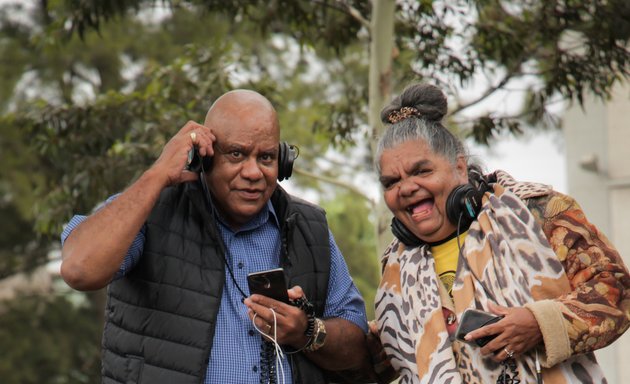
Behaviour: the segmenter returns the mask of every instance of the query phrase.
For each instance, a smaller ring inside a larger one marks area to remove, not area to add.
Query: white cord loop
[[[285,355],[281,347],[277,341],[277,319],[275,311],[273,308],[268,308],[271,310],[273,317],[273,325],[268,324],[269,330],[273,329],[273,335],[269,335],[258,328],[255,322],[255,320],[258,315],[255,312],[252,321],[254,328],[266,339],[273,343],[276,357],[276,371],[280,373],[280,383],[285,384],[284,369],[281,360],[285,358]]]

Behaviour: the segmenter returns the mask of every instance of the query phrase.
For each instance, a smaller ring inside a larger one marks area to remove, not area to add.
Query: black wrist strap
[[[315,313],[313,304],[309,301],[303,296],[298,299],[294,300],[290,300],[290,304],[295,306],[301,309],[306,314],[307,318],[307,327],[304,333],[308,338],[307,342],[304,346],[297,350],[284,353],[288,354],[292,354],[300,352],[309,347],[312,343],[314,339],[315,321]]]
[[[313,336],[315,321],[314,307],[304,296],[300,298],[292,301],[291,300],[291,304],[299,308],[304,311],[307,317],[308,324],[306,329],[304,333],[307,337],[311,338]]]

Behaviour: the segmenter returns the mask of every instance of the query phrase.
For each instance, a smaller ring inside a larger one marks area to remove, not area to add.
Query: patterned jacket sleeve
[[[603,233],[587,220],[581,208],[573,198],[557,192],[553,192],[547,196],[531,199],[527,204],[542,226],[543,230],[553,249],[563,265],[571,287],[571,291],[546,303],[536,303],[528,306],[534,313],[539,323],[545,344],[546,356],[545,366],[552,366],[574,354],[589,352],[609,345],[627,330],[630,325],[630,277],[621,257]],[[552,324],[547,319],[563,319],[563,321]],[[559,328],[565,332],[559,332]]]

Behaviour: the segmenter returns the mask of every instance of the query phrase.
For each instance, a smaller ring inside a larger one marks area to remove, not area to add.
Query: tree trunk
[[[369,104],[368,121],[372,131],[371,140],[371,146],[372,154],[375,154],[376,142],[384,128],[380,120],[380,111],[391,95],[392,67],[394,43],[394,18],[396,5],[394,0],[373,0],[372,8],[371,29],[369,81]],[[379,256],[391,239],[391,234],[389,227],[391,215],[381,196],[376,204],[377,223],[376,227],[377,233],[377,253]]]

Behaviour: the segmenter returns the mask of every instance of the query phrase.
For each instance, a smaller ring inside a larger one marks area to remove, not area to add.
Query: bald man
[[[61,274],[66,283],[77,290],[95,290],[108,286],[108,296],[103,337],[103,383],[327,383],[325,371],[354,370],[366,361],[365,336],[367,326],[364,303],[349,274],[347,267],[328,227],[323,210],[288,194],[278,184],[280,148],[280,129],[275,109],[265,97],[250,90],[235,90],[222,95],[210,108],[203,125],[190,121],[167,143],[157,161],[123,192],[110,198],[102,208],[89,216],[75,215],[62,233],[63,255]],[[283,267],[288,286],[289,304],[260,295],[250,295],[247,280],[248,273]],[[188,171],[189,152],[194,149],[203,159],[200,173]],[[282,348],[280,354],[272,340]]]

